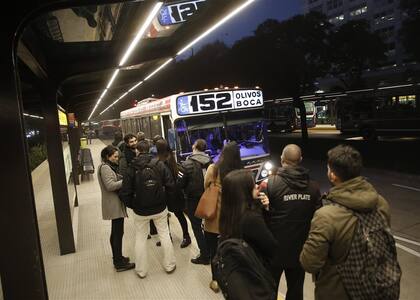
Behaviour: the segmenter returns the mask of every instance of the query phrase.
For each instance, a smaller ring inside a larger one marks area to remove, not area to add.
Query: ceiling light
[[[145,21],[139,30],[137,34],[129,46],[119,64],[119,66],[122,66],[127,60],[131,54],[132,52],[139,42],[147,28],[149,27],[153,19],[159,11],[163,3],[164,2],[158,2],[154,7]]]
[[[120,70],[118,69],[117,69],[112,76],[106,88],[107,89],[109,89],[111,86],[113,82],[118,74]]]
[[[213,31],[231,18],[242,10],[256,0],[249,0],[234,10],[214,25],[209,29],[202,34],[178,52],[177,55],[180,55],[190,48],[192,46],[209,34]]]
[[[143,80],[145,81],[149,79],[162,69],[174,59],[172,58],[169,59],[163,64],[150,74]]]

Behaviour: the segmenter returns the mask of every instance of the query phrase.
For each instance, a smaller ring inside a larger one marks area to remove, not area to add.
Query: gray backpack
[[[350,211],[356,216],[358,220],[347,258],[344,262],[336,265],[337,270],[343,282],[345,289],[352,300],[399,300],[400,288],[401,270],[398,262],[395,241],[384,219],[376,209],[370,212],[363,213],[355,211],[334,202],[329,201],[324,204],[340,206]]]

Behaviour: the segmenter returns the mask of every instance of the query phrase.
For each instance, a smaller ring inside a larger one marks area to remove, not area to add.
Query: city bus
[[[365,139],[374,139],[379,136],[420,136],[420,88],[419,84],[408,84],[406,85],[390,86],[377,88],[346,92],[344,96],[340,97],[335,100],[336,120],[336,128],[343,133],[359,134]]]
[[[297,129],[301,128],[300,112],[299,108],[294,107],[292,98],[283,98],[281,99],[269,100],[265,101],[265,116],[268,126],[269,132],[291,132]],[[310,128],[315,127],[317,123],[315,101],[304,101],[306,112],[306,117],[307,127]]]
[[[272,165],[269,161],[267,130],[263,113],[263,92],[259,89],[220,89],[175,94],[161,99],[150,98],[139,102],[136,107],[120,112],[123,134],[143,131],[147,137],[151,138],[156,135],[161,135],[167,140],[171,148],[176,151],[177,161],[184,161],[192,152],[192,145],[199,138],[206,140],[208,147],[206,151],[212,158],[214,162],[218,160],[224,144],[230,141],[236,141],[240,147],[241,158],[245,167],[251,170],[257,182],[261,181],[269,175]]]

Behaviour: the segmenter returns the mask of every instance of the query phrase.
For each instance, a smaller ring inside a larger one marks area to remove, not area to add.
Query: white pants
[[[147,248],[147,237],[149,233],[149,221],[153,220],[156,227],[163,251],[163,266],[166,272],[172,271],[175,267],[176,263],[173,246],[170,238],[169,229],[167,221],[168,210],[166,209],[158,214],[147,216],[142,216],[134,214],[134,220],[136,228],[135,253],[136,272],[142,277],[146,277],[148,269]]]

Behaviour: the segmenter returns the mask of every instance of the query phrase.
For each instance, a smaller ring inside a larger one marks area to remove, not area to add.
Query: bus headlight
[[[273,167],[272,163],[269,161],[264,164],[264,169],[268,171],[270,171]],[[265,175],[264,177],[266,177]]]
[[[268,170],[264,169],[261,171],[261,177],[265,178],[266,177],[268,176]]]

